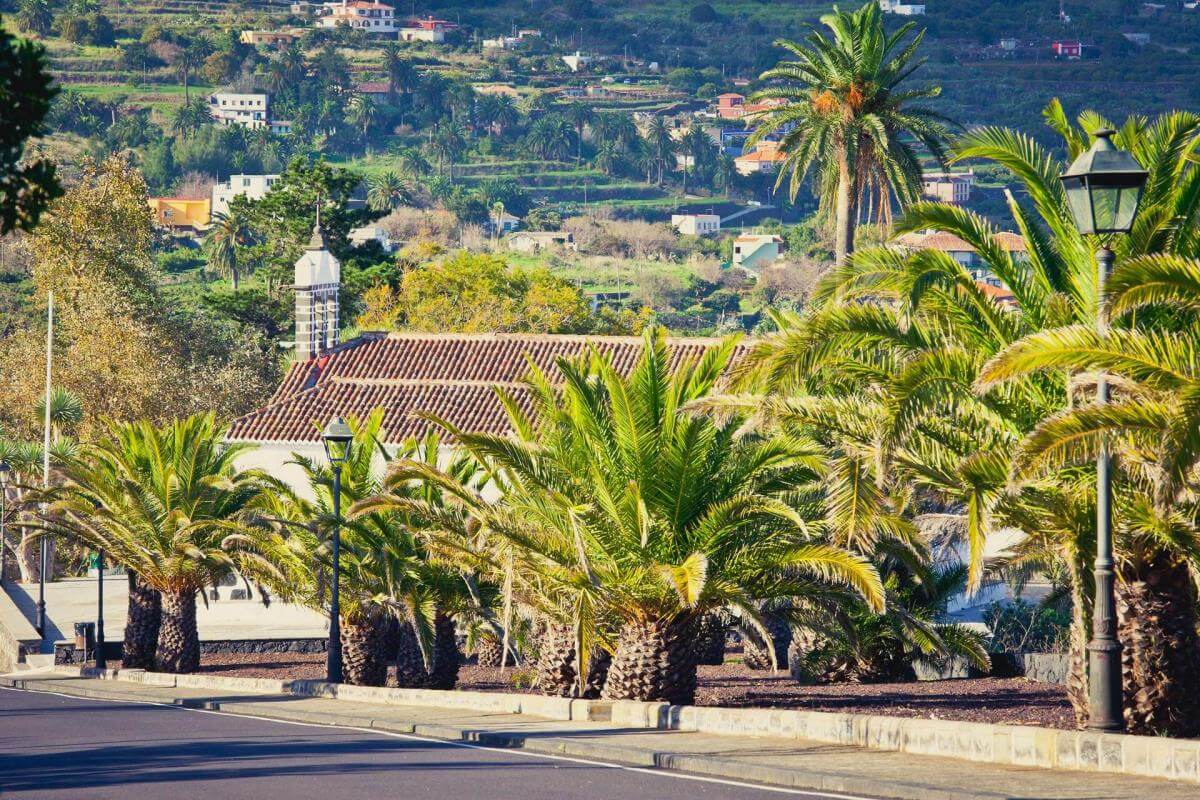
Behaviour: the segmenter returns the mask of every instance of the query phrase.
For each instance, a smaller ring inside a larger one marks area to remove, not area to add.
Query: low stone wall
[[[6,589],[0,586],[0,673],[14,671],[19,663],[24,663],[26,654],[38,652],[41,641],[41,636],[9,596]]]
[[[1200,782],[1200,741],[1078,731],[1065,731],[1035,727],[777,709],[742,709],[711,707],[673,706],[663,703],[619,701],[612,704],[613,725],[735,736],[797,738],[854,746],[1007,765],[1117,773]]]

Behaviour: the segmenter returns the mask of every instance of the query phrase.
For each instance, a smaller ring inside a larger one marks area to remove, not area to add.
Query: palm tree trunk
[[[462,658],[457,642],[455,625],[452,617],[439,610],[435,615],[434,624],[435,636],[433,658],[428,684],[430,689],[450,690],[455,688]]]
[[[239,289],[240,279],[239,270],[235,267],[231,269],[231,273],[232,287],[235,294],[237,293]]]
[[[771,637],[771,643],[762,641],[756,631],[748,631],[748,635],[744,638],[744,663],[751,670],[772,670],[771,649],[775,655],[775,662],[781,670],[788,668],[788,653],[792,638],[792,631],[789,624],[774,614],[764,612],[763,619],[765,626]]]
[[[1087,724],[1089,717],[1089,688],[1087,670],[1088,654],[1086,648],[1091,629],[1092,609],[1092,596],[1085,590],[1083,582],[1086,571],[1079,563],[1072,563],[1071,570],[1072,604],[1072,619],[1069,640],[1069,669],[1067,677],[1067,695],[1075,716],[1076,725],[1081,728]]]
[[[685,705],[695,702],[696,672],[695,624],[689,619],[670,622],[661,620],[641,622],[627,622],[622,626],[603,694],[606,699],[628,699],[644,701],[664,701],[674,704]]]
[[[844,263],[854,247],[854,212],[853,177],[847,157],[843,154],[840,160],[835,213],[835,262],[840,265]]]
[[[155,657],[161,622],[161,595],[132,570],[127,573],[128,589],[128,604],[123,646],[122,667],[126,669],[154,669]]]
[[[493,633],[480,633],[475,649],[476,653],[477,665],[481,667],[500,668],[503,653],[501,640]]]
[[[724,663],[726,636],[726,628],[717,613],[710,612],[702,617],[698,625],[697,640],[697,658],[698,664],[707,665],[720,665]]]
[[[1191,738],[1200,733],[1200,640],[1196,625],[1197,594],[1187,563],[1176,556],[1158,551],[1123,569],[1117,592],[1118,610],[1118,637],[1125,647],[1122,653],[1125,715],[1128,733]]]
[[[345,682],[352,685],[371,686],[385,686],[388,668],[387,640],[389,631],[388,618],[377,611],[371,611],[342,621],[341,636],[345,662]]]
[[[396,655],[396,676],[397,686],[404,688],[422,688],[427,684],[428,676],[416,634],[412,624],[411,620],[403,620],[400,624],[398,648]]]
[[[539,641],[536,686],[542,694],[569,698],[573,693],[577,677],[574,633],[570,625],[547,621]]]
[[[199,668],[200,652],[196,613],[196,589],[190,588],[161,593],[162,611],[155,662],[157,671],[180,674],[195,672]]]

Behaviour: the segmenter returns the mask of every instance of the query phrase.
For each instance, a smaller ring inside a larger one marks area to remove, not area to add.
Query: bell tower
[[[305,359],[318,357],[338,344],[339,328],[339,314],[338,295],[340,283],[340,263],[328,250],[321,227],[319,209],[310,240],[295,265],[295,347],[297,358]]]

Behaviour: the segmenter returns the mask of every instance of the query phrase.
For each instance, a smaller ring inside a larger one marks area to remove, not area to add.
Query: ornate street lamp
[[[105,645],[104,622],[103,618],[104,610],[104,575],[106,554],[104,548],[100,548],[98,552],[97,565],[98,578],[97,611],[96,629],[95,633],[94,656],[95,667],[99,670],[103,670],[107,668],[106,658],[104,653]]]
[[[1117,149],[1111,140],[1113,130],[1099,130],[1090,149],[1079,155],[1061,177],[1076,226],[1082,234],[1101,236],[1101,245],[1096,254],[1098,303],[1102,301],[1105,282],[1114,260],[1114,254],[1107,244],[1112,236],[1129,233],[1133,225],[1148,174],[1129,153]],[[1107,439],[1102,439],[1097,459],[1097,548],[1094,566],[1095,592],[1092,639],[1087,646],[1089,654],[1089,728],[1104,731],[1124,730],[1122,691],[1121,646],[1116,636],[1115,585],[1112,534],[1112,493],[1111,456]],[[1107,379],[1102,372],[1097,378],[1096,403],[1107,404],[1109,396]],[[1107,335],[1108,323],[1102,308],[1097,308],[1097,329],[1101,336]]]
[[[6,563],[6,522],[7,482],[11,469],[10,465],[0,458],[0,583],[3,583]]]
[[[341,469],[348,457],[353,437],[352,432],[341,417],[335,417],[329,422],[322,435],[325,450],[333,471],[333,501],[334,523],[332,545],[332,570],[329,639],[327,650],[327,681],[333,683],[342,683],[342,649],[340,635],[340,497]]]

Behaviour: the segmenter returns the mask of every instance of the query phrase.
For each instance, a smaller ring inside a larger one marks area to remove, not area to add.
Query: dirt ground
[[[842,684],[822,686],[799,686],[786,672],[776,673],[749,670],[739,663],[727,663],[721,666],[700,666],[696,705],[708,706],[796,708],[819,711],[833,711],[908,717],[1029,725],[1067,729],[1075,727],[1064,687],[1016,678],[987,678],[887,684]],[[297,679],[321,679],[325,673],[324,654],[204,655],[201,670],[212,674]],[[460,670],[459,689],[485,691],[524,691],[518,684],[521,677],[528,679],[530,673],[510,668],[504,671],[467,664]]]

